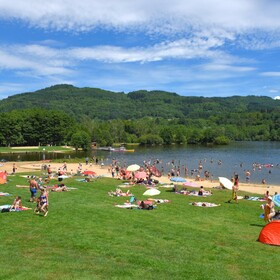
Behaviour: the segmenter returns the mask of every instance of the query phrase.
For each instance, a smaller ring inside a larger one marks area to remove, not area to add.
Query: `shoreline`
[[[15,163],[16,167],[16,173],[22,173],[26,172],[30,173],[42,170],[42,164],[50,165],[53,172],[56,172],[60,167],[61,169],[64,163],[58,163],[43,161],[23,161],[23,162],[4,162],[0,167],[0,171],[7,171],[8,175],[12,173],[13,165]],[[257,194],[262,195],[268,191],[270,192],[270,195],[274,195],[275,192],[280,193],[280,185],[264,185],[252,183],[247,183],[239,182],[239,191],[244,191],[249,193],[253,193]],[[82,163],[82,171],[88,170],[96,172],[98,176],[102,176],[112,178],[111,174],[108,170],[108,166],[103,166],[92,164],[93,165]],[[218,180],[208,180],[196,181],[192,178],[187,177],[186,179],[204,187],[210,189],[216,187],[220,185]],[[79,163],[67,163],[67,170],[69,174],[71,172],[76,173]],[[161,183],[172,184],[172,183],[165,174],[164,176],[160,177],[153,177]]]

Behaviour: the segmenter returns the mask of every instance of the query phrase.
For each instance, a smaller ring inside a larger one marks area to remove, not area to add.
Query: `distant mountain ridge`
[[[163,91],[151,91],[141,90],[128,93],[107,91],[97,88],[80,88],[65,84],[53,86],[33,92],[28,92],[14,95],[0,101],[0,112],[9,112],[13,110],[17,110],[37,108],[56,110],[62,111],[77,119],[85,115],[92,119],[108,120],[117,119],[137,119],[145,117],[160,117],[168,119],[173,118],[208,118],[212,116],[224,115],[228,113],[251,112],[280,113],[280,101],[268,97],[260,96],[246,96],[218,97],[203,97],[181,96],[175,93]]]

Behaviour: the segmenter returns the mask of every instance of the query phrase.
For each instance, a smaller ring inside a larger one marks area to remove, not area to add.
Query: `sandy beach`
[[[33,172],[42,170],[42,165],[50,164],[52,172],[55,172],[64,165],[61,163],[57,163],[49,162],[51,163],[43,162],[36,161],[34,162],[15,162],[16,166],[16,173],[23,173],[25,172],[29,174]],[[269,185],[255,184],[240,182],[239,185],[239,190],[262,195],[268,190],[272,196],[275,192],[280,193],[280,185]],[[83,162],[82,167],[82,171],[89,170],[96,172],[98,176],[112,177],[109,171],[107,166],[102,166],[93,164],[92,166],[84,164]],[[210,189],[219,186],[219,180],[208,181],[210,180],[203,180],[201,181],[196,181],[196,183],[204,187]],[[0,165],[0,171],[5,171],[9,174],[13,173],[12,172],[13,166],[13,162],[5,162]],[[70,174],[70,172],[76,173],[78,167],[78,163],[67,163],[67,170]],[[165,183],[170,184],[171,182],[166,175],[156,179],[161,183]],[[195,181],[191,178],[187,178],[188,181]]]

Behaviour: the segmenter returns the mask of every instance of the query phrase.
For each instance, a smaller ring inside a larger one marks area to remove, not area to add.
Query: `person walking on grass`
[[[234,180],[232,188],[232,198],[227,202],[230,203],[231,203],[232,199],[233,201],[234,199],[235,203],[238,203],[237,198],[237,193],[239,185],[239,177],[237,173],[236,175],[235,175],[233,180]]]
[[[38,188],[39,190],[39,186],[37,182],[38,181],[36,181],[34,176],[32,176],[29,182],[29,187],[31,196],[29,201],[31,202],[35,202],[36,200],[36,195]]]
[[[44,216],[47,216],[48,212],[48,192],[44,189],[42,189],[41,192],[40,197],[38,199],[38,204],[36,209],[35,210],[36,214],[39,214],[41,210],[42,213],[43,211]]]

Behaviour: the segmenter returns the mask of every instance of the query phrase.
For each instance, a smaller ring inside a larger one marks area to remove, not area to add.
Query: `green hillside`
[[[87,148],[91,142],[96,142],[100,145],[107,146],[117,143],[164,144],[181,143],[204,144],[212,143],[220,145],[224,145],[232,141],[280,141],[280,101],[268,97],[254,96],[213,97],[209,98],[201,97],[181,96],[175,93],[160,91],[136,91],[126,94],[122,92],[112,92],[96,88],[78,88],[71,85],[58,85],[33,92],[18,94],[0,101],[0,146],[52,144],[59,145],[70,143],[77,148]]]
[[[206,119],[212,116],[218,116],[223,118],[229,113],[256,112],[265,113],[280,112],[280,102],[267,97],[248,96],[244,97],[238,96],[222,98],[218,97],[207,98],[203,97],[198,97],[180,96],[175,93],[160,91],[137,91],[126,94],[122,92],[113,92],[95,88],[78,88],[71,85],[58,85],[36,91],[19,94],[9,97],[0,101],[0,112],[8,112],[12,110],[18,110],[36,108],[41,108],[62,111],[78,120],[82,116],[86,116],[92,119],[110,120],[115,119],[139,119],[147,116],[154,117],[161,117],[166,119],[179,118],[201,118]]]

